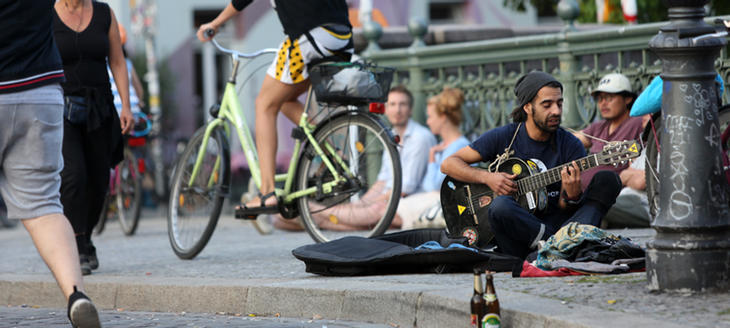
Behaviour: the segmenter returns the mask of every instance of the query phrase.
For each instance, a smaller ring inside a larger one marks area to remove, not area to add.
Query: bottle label
[[[485,293],[484,298],[487,302],[492,302],[496,300],[497,300],[496,294],[486,294]]]
[[[479,327],[478,318],[477,314],[471,314],[471,327]]]
[[[488,313],[490,314],[486,314],[482,320],[482,328],[499,328],[501,324],[500,316],[494,313]]]

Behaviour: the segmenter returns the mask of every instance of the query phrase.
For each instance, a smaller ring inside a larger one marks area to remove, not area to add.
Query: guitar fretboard
[[[561,177],[560,173],[563,168],[572,164],[572,162],[567,163],[537,174],[523,178],[517,181],[519,195],[523,195],[527,193],[549,185],[561,181]],[[583,158],[576,161],[580,170],[583,171],[598,166],[597,156],[595,154]]]

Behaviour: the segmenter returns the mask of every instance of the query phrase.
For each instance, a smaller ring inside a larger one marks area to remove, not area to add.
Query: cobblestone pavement
[[[104,327],[118,327],[122,328],[145,327],[167,328],[190,327],[224,328],[233,327],[250,328],[254,327],[267,328],[386,328],[393,326],[343,321],[316,319],[307,320],[286,318],[254,317],[237,314],[172,313],[142,312],[131,312],[123,311],[101,311],[100,316]],[[25,306],[0,306],[0,328],[24,327],[63,328],[69,327],[69,323],[65,309],[36,308]]]

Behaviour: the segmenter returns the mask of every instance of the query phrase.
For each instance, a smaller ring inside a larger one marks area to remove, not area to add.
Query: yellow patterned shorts
[[[275,79],[287,84],[295,84],[304,81],[308,78],[307,64],[313,60],[324,57],[313,47],[307,36],[303,35],[292,42],[288,36],[281,45],[277,55],[268,69],[267,74]],[[353,49],[348,47],[352,33],[344,34],[339,34],[324,27],[316,27],[309,32],[320,51],[326,56],[332,55],[336,52],[340,52],[344,51],[352,53]]]

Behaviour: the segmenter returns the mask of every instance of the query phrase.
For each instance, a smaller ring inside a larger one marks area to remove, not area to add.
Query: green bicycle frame
[[[231,122],[236,130],[245,157],[248,163],[252,178],[256,184],[257,188],[261,188],[261,174],[254,142],[246,118],[243,114],[237,95],[234,82],[228,81],[226,85],[223,95],[218,117],[207,123],[202,143],[195,162],[188,186],[191,187],[200,170],[201,165],[210,136],[215,129],[221,126],[225,129],[226,137],[230,137],[230,128],[225,122]],[[334,159],[334,162],[344,168],[345,172],[349,172],[349,168],[332,146],[325,142],[324,150],[316,140],[313,133],[316,127],[308,123],[306,112],[302,114],[298,127],[301,127],[307,139],[333,176],[334,180],[323,184],[322,188],[325,193],[331,192],[332,188],[345,179],[338,172],[330,158]],[[296,139],[294,149],[287,173],[275,175],[275,182],[285,182],[284,189],[276,189],[277,195],[283,197],[284,203],[289,203],[300,197],[311,195],[317,191],[317,186],[292,192],[292,186],[296,173],[298,159],[303,144],[301,140]],[[211,175],[208,182],[208,187],[212,187],[216,182],[217,176]],[[222,158],[218,157],[214,165],[214,173],[220,168]],[[307,103],[304,108],[308,108],[312,90],[310,86],[307,96]],[[238,64],[234,65],[234,78]],[[326,151],[329,156],[324,156]]]

